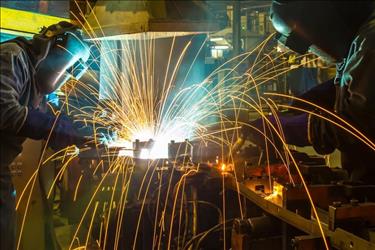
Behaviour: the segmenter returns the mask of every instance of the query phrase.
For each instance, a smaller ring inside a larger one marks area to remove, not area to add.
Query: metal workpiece
[[[324,249],[325,246],[324,246],[323,242],[319,236],[303,235],[301,236],[297,236],[292,239],[292,244],[293,250],[307,250]]]
[[[316,219],[305,218],[295,212],[279,206],[261,196],[252,190],[248,189],[244,184],[236,182],[235,178],[227,176],[226,181],[226,186],[236,190],[239,189],[240,194],[247,198],[257,206],[266,212],[292,226],[310,235],[321,235],[318,223]],[[334,231],[330,230],[328,224],[321,221],[321,224],[325,237],[327,237],[332,247],[345,250],[358,249],[375,249],[375,243],[370,242],[350,232],[337,227]]]
[[[348,182],[345,178],[345,173],[338,169],[332,169],[322,164],[321,158],[308,156],[300,153],[296,153],[299,168],[306,182],[309,196],[306,190],[295,170],[288,172],[285,165],[278,163],[272,164],[267,167],[263,165],[249,165],[247,159],[235,160],[234,165],[218,160],[220,149],[208,144],[203,144],[198,141],[185,141],[181,142],[171,141],[168,146],[168,159],[151,160],[147,159],[140,159],[139,154],[140,150],[152,147],[153,141],[142,142],[138,141],[133,142],[134,153],[127,164],[134,174],[133,191],[138,187],[144,186],[140,180],[150,178],[149,187],[152,197],[145,200],[147,208],[154,209],[156,205],[154,200],[158,192],[158,182],[163,179],[176,184],[172,192],[178,192],[182,189],[179,179],[184,176],[184,190],[188,204],[186,208],[186,213],[190,214],[189,228],[192,239],[199,236],[201,228],[205,227],[200,218],[207,216],[202,210],[203,206],[217,207],[219,216],[214,219],[222,221],[224,212],[220,210],[220,199],[214,202],[202,199],[202,189],[210,197],[214,196],[216,191],[219,196],[225,196],[230,190],[243,197],[246,209],[242,208],[245,212],[240,216],[235,217],[230,228],[231,249],[268,249],[272,247],[276,249],[324,249],[322,230],[330,248],[347,250],[358,249],[375,249],[375,243],[371,241],[372,237],[371,228],[375,226],[375,203],[370,202],[373,198],[374,187],[370,185],[359,185]],[[99,158],[105,160],[109,151],[96,149],[82,152],[83,159],[90,159],[90,151],[92,160],[102,154]],[[139,204],[132,207],[134,213],[142,209],[142,205],[134,200],[129,200],[130,204]],[[317,214],[313,211],[309,195],[313,201]],[[113,175],[106,182],[109,187],[113,179]],[[176,202],[175,209],[185,205]],[[225,204],[227,214],[230,202]],[[112,154],[120,149],[111,149]],[[294,178],[294,182],[290,182],[290,175]],[[225,185],[224,192],[220,186]],[[198,242],[190,242],[194,245]]]
[[[248,234],[252,236],[254,238],[258,238],[266,236],[269,236],[277,234],[280,230],[281,225],[279,221],[276,219],[270,216],[266,215],[262,215],[262,216],[247,218],[248,219],[235,219],[233,223],[233,231],[238,234]]]
[[[295,168],[290,168],[290,173],[294,180],[294,184],[290,182],[285,165],[272,164],[268,166],[263,166],[248,168],[245,174],[245,181],[240,181],[230,175],[226,176],[226,186],[236,190],[247,199],[266,213],[283,222],[281,230],[283,249],[325,249],[322,238],[322,230],[330,248],[335,249],[373,249],[375,245],[371,238],[375,218],[373,200],[373,186],[356,184],[347,181],[347,174],[342,169],[333,169],[322,164],[322,158],[311,158],[301,153],[295,153],[299,169],[307,186],[309,196]],[[277,176],[277,178],[270,178],[266,173],[266,168],[272,176]],[[313,211],[312,206],[316,208],[317,214]]]
[[[371,227],[375,227],[375,202],[370,202],[360,203],[356,200],[352,199],[349,204],[340,204],[340,206],[329,206],[329,230],[335,230],[338,226],[344,227],[342,226],[350,227],[354,228],[356,223],[358,227],[365,227],[363,226]]]
[[[181,157],[181,156],[190,157],[190,159],[193,155],[193,146],[189,140],[185,140],[184,142],[176,142],[172,140],[168,145],[168,158],[171,159],[177,159]]]
[[[237,250],[242,250],[264,247],[269,244],[264,242],[265,238],[269,242],[276,241],[280,241],[281,237],[280,235],[281,229],[281,222],[275,218],[267,215],[261,215],[263,216],[254,217],[243,219],[238,218],[233,221],[233,225],[231,238],[232,242],[232,249]]]
[[[59,202],[61,214],[66,217],[71,225],[79,224],[83,213],[93,214],[95,206],[99,206],[90,236],[111,249],[116,243],[116,237],[120,237],[119,249],[127,249],[125,243],[131,244],[136,241],[136,248],[151,249],[154,232],[160,236],[160,249],[167,249],[170,237],[170,249],[218,249],[225,245],[235,250],[259,249],[288,250],[325,249],[322,231],[330,249],[350,250],[354,249],[367,250],[374,249],[375,204],[373,200],[374,187],[370,185],[360,185],[351,183],[332,174],[333,170],[321,164],[318,158],[309,159],[306,155],[299,155],[301,171],[308,181],[306,185],[317,211],[317,216],[314,212],[305,189],[294,170],[288,172],[286,166],[280,163],[276,163],[265,166],[243,158],[228,162],[220,158],[220,148],[197,141],[169,142],[169,158],[161,159],[143,159],[139,156],[143,149],[148,149],[154,145],[153,141],[135,141],[129,149],[129,155],[120,157],[123,148],[102,146],[80,148],[76,161],[71,162],[59,185],[61,194]],[[58,157],[52,162],[59,168],[64,166],[64,158]],[[101,225],[108,225],[107,239],[100,232]],[[98,248],[98,243],[92,241],[88,245]],[[319,173],[327,173],[324,179],[318,177]],[[88,221],[83,221],[84,227],[89,226]],[[116,232],[120,226],[127,229]],[[159,227],[161,220],[165,224]],[[289,172],[294,179],[292,183]]]

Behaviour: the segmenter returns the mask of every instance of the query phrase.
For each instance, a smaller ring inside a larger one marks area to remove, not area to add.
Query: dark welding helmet
[[[71,78],[79,79],[84,73],[88,67],[86,64],[90,55],[90,50],[88,44],[83,41],[82,34],[78,27],[67,22],[61,22],[43,29],[40,34],[33,37],[33,44],[36,49],[39,50],[39,55],[41,55],[41,60],[36,66],[36,71],[35,78],[38,89],[43,94],[47,94],[53,92]]]
[[[281,43],[292,50],[301,54],[310,51],[325,59],[337,61],[345,57],[351,43],[359,29],[371,12],[372,3],[368,1],[303,1],[281,0],[273,0],[270,12],[270,18],[277,32],[276,38]]]
[[[274,26],[277,31],[276,38],[280,43],[292,50],[296,52],[301,54],[305,54],[308,50],[312,43],[305,38],[300,35],[295,29],[297,25],[292,16],[289,12],[291,12],[291,6],[286,4],[286,2],[274,1],[271,7],[270,14],[270,18]],[[292,6],[292,7],[296,8],[296,6]]]

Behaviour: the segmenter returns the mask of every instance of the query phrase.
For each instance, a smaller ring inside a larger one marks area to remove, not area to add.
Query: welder
[[[322,84],[303,94],[302,98],[334,112],[358,129],[373,142],[375,142],[375,11],[374,1],[298,1],[274,0],[271,7],[270,18],[277,32],[278,41],[290,49],[301,54],[312,52],[327,61],[337,63],[337,73],[335,78]],[[314,113],[303,112],[292,115],[278,114],[285,137],[285,143],[300,146],[312,145],[317,152],[324,155],[332,153],[336,149],[341,150],[342,160],[342,167],[346,169],[350,175],[350,181],[355,182],[375,184],[375,152],[354,136],[328,121],[317,116],[330,117],[323,111],[312,106],[294,102],[295,107],[306,109]],[[264,137],[257,130],[244,126],[243,131],[245,137],[251,137],[260,147],[265,147]],[[263,120],[259,119],[249,123],[263,131]],[[268,119],[277,127],[277,119],[269,115]]]
[[[71,145],[79,146],[85,143],[85,137],[79,134],[73,125],[72,121],[62,115],[56,116],[51,113],[40,111],[39,106],[44,96],[56,90],[72,77],[78,79],[84,72],[87,67],[86,63],[90,55],[89,46],[82,40],[82,32],[74,25],[67,22],[62,22],[44,28],[30,40],[23,38],[16,38],[1,44],[0,57],[1,61],[0,68],[0,139],[0,222],[1,230],[0,234],[1,244],[0,249],[15,249],[15,191],[12,184],[9,166],[22,150],[22,143],[28,138],[39,140],[48,140],[48,145],[55,150],[59,150]]]

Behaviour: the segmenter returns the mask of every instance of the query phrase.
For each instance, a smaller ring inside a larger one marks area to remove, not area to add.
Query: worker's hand
[[[68,146],[74,145],[78,147],[79,148],[83,147],[85,143],[89,141],[89,138],[84,135],[86,134],[79,133],[79,132],[74,126],[72,121],[67,117],[63,115],[60,115],[60,116],[57,120],[50,137],[49,141],[49,145],[52,149],[56,150],[60,150]]]
[[[268,116],[264,119],[261,118],[251,122],[249,124],[242,127],[242,137],[249,140],[255,144],[261,147],[265,147],[265,135],[275,144],[276,148],[283,144],[282,143],[277,133],[281,133],[285,138],[285,143],[300,146],[305,146],[309,145],[307,133],[308,121],[308,116],[305,112],[304,114],[293,116],[289,116],[281,115],[276,118],[273,116]],[[278,122],[281,126],[281,131],[279,128]],[[265,130],[265,134],[266,135],[262,134]],[[274,128],[270,125],[272,124]]]
[[[98,144],[107,145],[117,140],[117,132],[110,126],[106,126],[99,124],[95,124],[95,126],[91,123],[87,123],[78,121],[74,123],[74,126],[80,135],[82,135],[86,138],[90,139],[90,144],[94,144],[95,141]]]
[[[117,141],[118,138],[117,133],[118,132],[111,130],[110,128],[99,132],[99,142],[102,144],[108,145],[112,143]]]
[[[57,117],[50,113],[44,113],[34,109],[29,109],[27,116],[23,125],[17,135],[37,140],[45,139],[46,141],[49,138],[48,142],[50,147],[55,150],[59,150],[64,148],[68,146],[75,145],[79,147],[83,146],[87,140],[84,136],[79,134],[75,127],[70,119],[63,115]]]

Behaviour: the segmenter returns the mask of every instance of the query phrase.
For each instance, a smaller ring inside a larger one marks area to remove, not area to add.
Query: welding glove
[[[105,130],[100,132],[99,135],[99,142],[102,144],[108,145],[112,143],[117,141],[118,138],[117,133],[116,131],[112,131],[109,127],[109,129],[105,129]]]
[[[26,119],[24,124],[20,130],[17,135],[37,140],[45,139],[46,141],[51,133],[49,140],[49,145],[52,149],[56,150],[60,150],[68,146],[75,145],[79,147],[83,146],[86,141],[86,138],[78,133],[76,129],[75,129],[71,120],[65,116],[61,115],[57,118],[52,114],[48,113],[44,113],[34,109],[29,109]]]
[[[280,115],[276,118],[272,115],[266,117],[274,127],[279,131],[278,121],[279,121],[282,129],[282,134],[284,135],[286,144],[289,144],[299,146],[306,146],[310,144],[308,140],[308,116],[307,112],[302,114],[293,116]],[[254,121],[250,122],[249,126],[243,126],[241,131],[243,138],[248,139],[255,144],[263,148],[265,147],[265,139],[263,134],[251,127],[252,126],[256,128],[262,132],[264,132],[263,123],[263,119],[261,118]],[[265,128],[267,137],[274,143],[276,147],[282,146],[282,142],[272,127],[266,124],[270,124],[264,119]],[[273,146],[268,142],[269,148]]]
[[[106,145],[110,144],[116,141],[118,137],[117,136],[117,132],[113,130],[111,126],[105,126],[98,123],[97,124],[96,122],[94,127],[92,123],[79,122],[75,122],[74,126],[79,133],[79,134],[84,135],[85,135],[86,138],[90,138],[91,142],[95,142],[95,141],[99,144]]]

